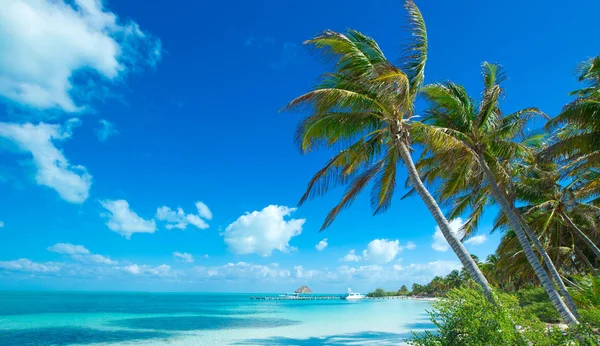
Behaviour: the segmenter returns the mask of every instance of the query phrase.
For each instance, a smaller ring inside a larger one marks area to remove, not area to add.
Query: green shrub
[[[524,306],[523,309],[526,314],[535,316],[539,319],[544,322],[551,323],[557,323],[561,322],[560,316],[551,302],[536,302],[529,305]]]
[[[371,292],[366,295],[369,297],[383,297],[387,296],[387,292],[383,289],[382,288],[378,288],[373,292]]]
[[[410,344],[420,346],[443,346],[526,345],[578,345],[571,333],[563,333],[556,329],[547,329],[544,324],[535,317],[525,312],[520,306],[517,298],[503,293],[497,293],[497,305],[491,304],[480,290],[462,288],[449,291],[446,298],[434,303],[434,309],[429,312],[430,320],[437,326],[437,331],[428,331],[420,333],[413,333],[413,337],[406,341]]]
[[[589,307],[591,308],[583,309],[579,309],[580,314],[581,316],[581,320],[594,328],[600,329],[600,308],[599,308]]]
[[[561,321],[560,316],[551,302],[543,288],[526,288],[518,291],[517,294],[519,300],[519,304],[524,310],[526,314],[530,314],[535,316],[543,322],[552,323],[557,323]]]
[[[544,289],[540,287],[535,288],[531,287],[532,288],[526,288],[520,289],[517,293],[516,291],[518,297],[520,306],[522,307],[536,303],[541,303],[546,302],[551,303]]]

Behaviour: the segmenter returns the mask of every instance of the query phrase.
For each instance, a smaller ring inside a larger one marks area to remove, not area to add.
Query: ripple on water
[[[48,328],[36,328],[26,329],[0,330],[0,345],[40,346],[53,345],[62,345],[118,342],[133,341],[139,341],[160,338],[169,338],[172,334],[161,332],[117,330],[99,330],[90,328],[72,327],[50,327]]]
[[[114,326],[137,329],[163,330],[170,331],[212,330],[231,329],[258,328],[275,328],[300,324],[302,322],[287,319],[271,318],[244,318],[217,316],[172,316],[170,317],[151,317],[123,319],[112,321],[110,324]]]

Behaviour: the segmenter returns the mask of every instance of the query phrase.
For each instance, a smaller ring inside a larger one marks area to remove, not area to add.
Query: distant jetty
[[[279,296],[251,296],[250,299],[253,300],[283,301],[295,300],[299,300],[303,301],[308,300],[343,300],[345,295],[332,295],[328,296],[322,295],[281,295]],[[412,300],[437,300],[437,298],[422,297],[406,296],[388,296],[384,297],[364,297],[363,300],[387,300],[391,299]]]

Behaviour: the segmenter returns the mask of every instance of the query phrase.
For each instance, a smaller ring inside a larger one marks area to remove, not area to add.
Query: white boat
[[[349,287],[348,289],[348,293],[347,295],[343,297],[343,299],[350,300],[360,300],[364,298],[364,297],[362,294],[353,292],[352,291]]]

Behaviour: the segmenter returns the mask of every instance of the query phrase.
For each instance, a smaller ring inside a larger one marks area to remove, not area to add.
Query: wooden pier
[[[344,295],[320,296],[311,296],[307,295],[303,296],[295,296],[291,295],[289,296],[251,296],[250,299],[253,300],[265,300],[282,301],[303,300],[301,301],[308,300],[339,300],[344,299]],[[374,300],[397,299],[410,299],[410,297],[402,296],[390,296],[386,297],[364,297],[363,300]]]

